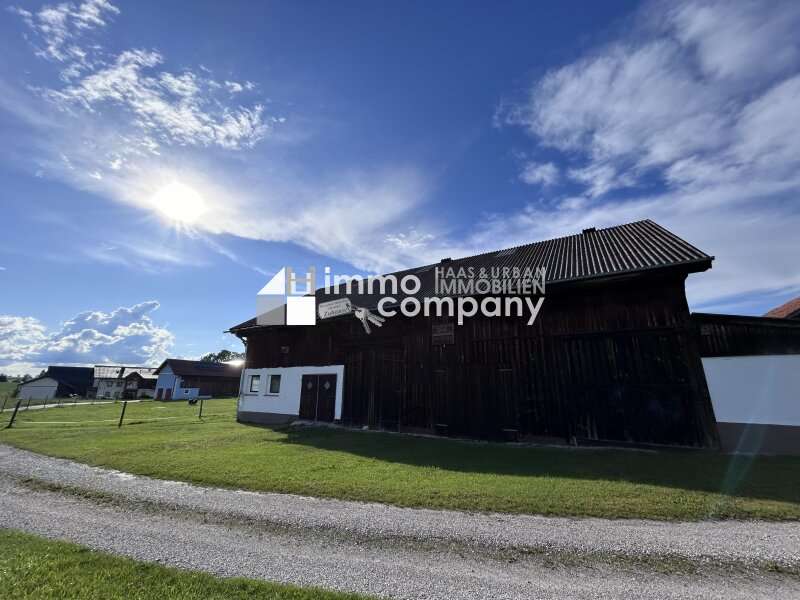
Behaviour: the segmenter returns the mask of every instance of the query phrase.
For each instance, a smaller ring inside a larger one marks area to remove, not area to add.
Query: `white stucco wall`
[[[800,355],[773,355],[769,356],[715,357],[702,359],[717,422],[785,425],[800,426]]]
[[[124,382],[122,379],[110,378],[96,378],[93,385],[97,388],[96,397],[101,398],[105,397],[112,398],[121,398],[124,387]]]
[[[159,373],[156,384],[156,395],[160,387],[163,390],[169,389],[172,390],[172,397],[176,397],[177,385],[179,382],[179,378],[173,372],[169,366],[165,366]],[[165,399],[165,391],[162,391],[161,399]]]
[[[255,369],[245,369],[242,378],[239,401],[239,410],[245,412],[259,412],[292,415],[299,415],[302,376],[306,374],[333,374],[337,375],[334,419],[341,419],[344,372],[344,365],[327,365],[325,366],[313,366]],[[281,375],[280,393],[276,394],[268,394],[269,378],[272,374]],[[251,375],[260,375],[260,389],[258,393],[249,392]]]
[[[21,384],[19,388],[18,398],[22,400],[35,399],[33,400],[50,399],[54,398],[58,387],[58,382],[51,378],[43,378],[29,383]]]

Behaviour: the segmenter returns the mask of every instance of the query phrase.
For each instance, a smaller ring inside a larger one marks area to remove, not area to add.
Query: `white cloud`
[[[559,169],[553,162],[543,163],[528,162],[524,167],[519,177],[524,182],[532,185],[539,184],[545,186],[553,185],[559,180]]]
[[[400,250],[407,250],[417,248],[421,248],[426,246],[436,238],[432,233],[422,233],[413,228],[405,232],[399,232],[391,234],[386,234],[385,239],[386,243],[394,246]]]
[[[88,243],[84,247],[76,246],[82,255],[91,260],[110,265],[123,266],[130,269],[151,273],[159,273],[174,267],[193,267],[204,266],[209,264],[196,256],[175,249],[155,241],[145,245],[139,240],[128,240],[123,236],[118,236],[113,243],[98,242]]]
[[[133,124],[147,135],[166,143],[186,144],[203,146],[216,145],[229,149],[251,147],[264,137],[272,121],[265,118],[263,106],[259,104],[249,107],[217,107],[207,81],[188,71],[178,75],[163,71],[155,72],[156,68],[164,62],[162,55],[154,51],[128,50],[123,52],[110,64],[95,70],[75,83],[58,90],[49,90],[44,93],[61,108],[67,109],[77,105],[94,114],[102,106],[118,106],[133,118]]]
[[[76,38],[91,30],[106,26],[113,15],[119,14],[119,9],[106,0],[87,0],[81,3],[63,2],[56,5],[45,5],[36,13],[17,7],[9,7],[10,11],[20,16],[36,37],[35,47],[39,56],[62,63],[68,63],[61,75],[66,79],[76,76],[83,70],[92,66],[87,51],[75,43]]]
[[[789,2],[730,3],[709,1],[645,4],[626,33],[565,66],[551,70],[531,86],[528,96],[500,114],[507,124],[523,127],[540,146],[562,151],[569,179],[583,186],[583,195],[566,199],[553,211],[534,205],[516,215],[495,215],[475,238],[510,236],[514,242],[578,231],[584,226],[602,226],[651,217],[717,257],[712,272],[690,278],[689,296],[697,305],[717,303],[727,297],[800,286],[800,266],[794,258],[800,215],[796,199],[800,193],[800,39],[795,35],[800,23],[800,4]],[[625,187],[625,196],[614,193]]]
[[[667,24],[682,43],[694,47],[698,62],[706,75],[721,79],[745,79],[760,78],[795,69],[800,58],[800,42],[797,35],[797,27],[800,20],[800,6],[795,2],[752,2],[700,2],[676,4],[668,12]]]
[[[46,339],[45,328],[39,321],[31,317],[22,317],[6,315],[0,315],[0,359],[19,360],[36,351]]]
[[[63,323],[59,330],[50,332],[37,318],[5,315],[0,316],[0,370],[8,371],[10,366],[23,364],[29,367],[41,368],[51,364],[91,364],[107,362],[131,364],[157,364],[165,358],[174,341],[173,335],[166,329],[155,324],[149,315],[160,306],[157,301],[147,301],[128,307],[120,307],[110,312],[88,311],[79,314]]]
[[[576,168],[568,170],[568,175],[571,180],[584,184],[586,187],[586,194],[591,198],[603,195],[610,190],[626,187],[632,185],[633,181],[630,176],[618,173],[616,169],[611,165],[607,163],[594,163],[582,168]]]
[[[110,57],[99,40],[87,40],[87,35],[108,25],[110,17],[120,14],[120,10],[105,0],[88,0],[79,4],[68,2],[45,6],[36,13],[13,6],[10,10],[21,17],[33,33],[38,55],[61,65],[61,77],[66,83],[63,87],[37,90],[64,111],[72,113],[80,107],[93,120],[103,119],[114,126],[122,138],[140,138],[132,151],[157,152],[159,144],[217,146],[228,149],[251,147],[263,138],[272,125],[283,122],[283,118],[265,116],[263,104],[256,103],[249,106],[229,105],[215,91],[223,86],[211,78],[209,69],[199,69],[201,76],[189,69],[178,74],[162,69],[165,59],[158,51],[132,48]],[[256,85],[249,81],[241,83],[226,80],[226,85],[235,87],[236,91],[253,90]],[[15,102],[14,112],[27,113],[24,103]]]

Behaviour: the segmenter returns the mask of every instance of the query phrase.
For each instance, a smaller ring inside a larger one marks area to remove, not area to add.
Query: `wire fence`
[[[194,405],[183,401],[162,402],[151,399],[123,400],[96,400],[81,398],[67,398],[39,400],[0,397],[0,429],[33,428],[108,427],[115,426],[119,428],[145,424],[170,423],[206,422],[223,419],[235,419],[235,404],[228,399],[199,399]],[[171,414],[161,414],[162,409]]]

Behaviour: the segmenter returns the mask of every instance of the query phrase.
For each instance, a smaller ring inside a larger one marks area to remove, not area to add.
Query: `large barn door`
[[[335,405],[337,374],[311,374],[302,376],[301,383],[301,394],[299,415],[301,419],[333,422],[335,415]]]
[[[335,412],[336,385],[337,374],[325,374],[318,376],[317,420],[322,421],[331,422],[334,420]]]
[[[300,408],[299,415],[301,419],[310,420],[316,420],[318,381],[318,375],[303,375],[301,381],[301,389]]]

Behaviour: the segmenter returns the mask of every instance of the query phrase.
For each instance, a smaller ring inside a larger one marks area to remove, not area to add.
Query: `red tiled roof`
[[[771,310],[764,315],[765,317],[780,318],[787,318],[800,317],[800,297],[797,297]]]

